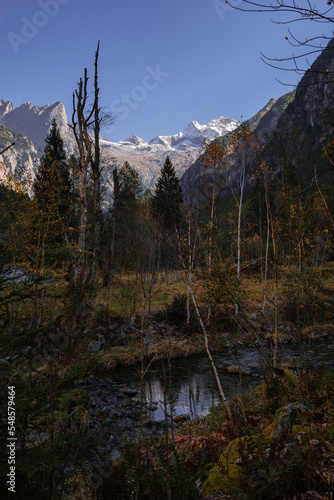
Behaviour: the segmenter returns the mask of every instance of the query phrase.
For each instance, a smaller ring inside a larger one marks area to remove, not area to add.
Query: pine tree
[[[43,271],[44,265],[49,264],[58,266],[66,257],[66,252],[68,248],[69,238],[68,228],[72,225],[73,211],[71,207],[73,198],[70,179],[69,168],[61,136],[57,124],[53,121],[49,134],[45,140],[46,144],[36,175],[33,187],[35,209],[30,224],[31,243],[34,248],[36,254],[33,258],[37,272]]]
[[[46,144],[40,164],[38,168],[33,186],[33,192],[39,206],[42,211],[48,213],[52,212],[62,218],[66,218],[69,214],[70,209],[71,191],[71,187],[69,170],[66,159],[66,155],[64,148],[63,141],[56,123],[54,119],[49,134],[45,140]]]
[[[168,229],[172,228],[176,225],[178,227],[180,220],[180,205],[183,201],[183,195],[181,186],[176,174],[168,155],[161,170],[156,186],[155,194],[152,201],[152,207],[153,211],[156,215],[160,216],[164,227]]]

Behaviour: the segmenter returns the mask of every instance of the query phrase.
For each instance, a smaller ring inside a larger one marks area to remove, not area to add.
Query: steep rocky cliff
[[[23,104],[16,108],[8,101],[0,100],[0,123],[14,131],[22,133],[31,140],[37,149],[39,156],[43,154],[45,143],[45,139],[49,132],[51,124],[55,120],[59,129],[64,142],[65,150],[72,151],[75,145],[74,137],[68,123],[64,105],[60,102],[50,105],[40,106],[36,106],[29,102]]]
[[[332,39],[310,68],[304,75],[297,87],[294,101],[290,103],[278,122],[277,131],[283,131],[285,135],[298,136],[298,150],[295,161],[305,179],[312,179],[315,165],[317,166],[319,174],[326,177],[327,173],[333,170],[328,160],[324,158],[323,149],[334,137],[334,83],[333,79],[334,69],[334,39]]]
[[[37,150],[33,143],[22,133],[16,132],[1,124],[0,125],[0,151],[2,151],[10,145],[16,143],[0,156],[0,183],[6,182],[8,172],[12,175],[20,170],[22,171],[22,177],[28,181],[33,179],[35,174],[35,170],[38,160]]]

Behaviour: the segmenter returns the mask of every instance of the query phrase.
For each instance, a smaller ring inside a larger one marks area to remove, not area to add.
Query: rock
[[[122,339],[126,338],[126,333],[122,328],[119,336],[120,339]]]
[[[280,362],[280,366],[285,368],[292,369],[300,368],[301,367],[301,363],[299,358],[297,357],[283,357]]]
[[[229,365],[227,369],[228,372],[234,374],[238,374],[250,376],[252,373],[250,368],[236,365]]]
[[[149,405],[147,408],[148,411],[153,411],[151,412],[158,410],[158,406],[153,405]]]
[[[98,352],[99,352],[101,346],[99,341],[93,341],[89,343],[87,348],[88,350],[88,352],[93,352],[91,353]]]
[[[113,323],[115,324],[109,324],[109,330],[112,331],[116,330],[119,326],[118,323]]]
[[[108,331],[107,330],[105,327],[101,326],[100,326],[96,328],[95,331],[98,334],[104,334]]]
[[[297,403],[290,403],[284,407],[277,410],[275,419],[269,427],[264,431],[266,435],[269,435],[275,438],[279,437],[284,429],[291,429],[292,426],[297,416],[300,416],[304,422],[307,422],[307,417],[313,416],[313,413],[305,405]]]
[[[100,342],[100,346],[105,345],[106,341],[105,342],[105,338],[103,334],[99,334],[98,337],[98,341]]]
[[[136,395],[138,394],[138,390],[130,388],[125,388],[127,389],[123,389],[123,393],[126,395],[131,397]]]
[[[32,348],[31,346],[27,346],[27,347],[21,350],[21,352],[23,355],[27,355],[30,351]]]
[[[190,420],[190,416],[187,414],[181,414],[177,416],[172,420],[176,423],[179,423],[184,422],[188,420]]]
[[[143,420],[142,424],[148,428],[152,428],[155,424],[155,422],[151,419],[143,419]]]
[[[151,344],[154,342],[155,337],[152,331],[148,331],[145,336],[144,340],[144,344],[146,345]]]

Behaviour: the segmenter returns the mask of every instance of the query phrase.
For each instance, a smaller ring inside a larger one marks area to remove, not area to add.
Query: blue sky
[[[277,98],[291,89],[278,83],[275,78],[279,78],[288,83],[296,84],[301,76],[272,69],[260,60],[260,51],[271,57],[290,56],[291,48],[286,40],[287,26],[272,23],[273,15],[245,13],[226,8],[225,0],[171,0],[167,2],[156,0],[33,0],[13,0],[3,3],[0,16],[1,98],[13,102],[15,107],[28,101],[40,106],[62,100],[70,120],[72,105],[72,93],[87,66],[92,91],[94,52],[100,39],[99,79],[102,105],[117,116],[113,129],[103,131],[102,135],[114,141],[122,140],[135,133],[147,141],[157,135],[166,135],[179,132],[192,120],[204,123],[221,116],[238,119],[251,117],[272,98]],[[294,33],[302,38],[316,32],[319,26],[304,22],[293,25]],[[326,25],[321,25],[321,31],[330,31]],[[237,5],[241,0],[232,0]]]

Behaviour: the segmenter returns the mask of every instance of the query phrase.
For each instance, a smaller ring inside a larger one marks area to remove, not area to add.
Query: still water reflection
[[[217,383],[212,368],[208,359],[202,356],[172,360],[170,374],[171,397],[174,417],[181,414],[187,414],[192,418],[205,415],[209,412],[210,408],[221,401],[217,388]],[[158,407],[154,413],[154,419],[161,422],[164,418],[164,390],[169,404],[169,368],[166,361],[151,365],[145,377],[145,398],[147,403]],[[220,379],[226,395],[229,398],[247,390],[251,385],[255,385],[259,380],[252,377],[243,376],[241,380],[238,375],[232,375],[224,373],[222,368],[218,368]],[[124,384],[128,387],[139,389],[140,384],[138,372],[134,369],[122,369],[117,372],[117,381]]]

